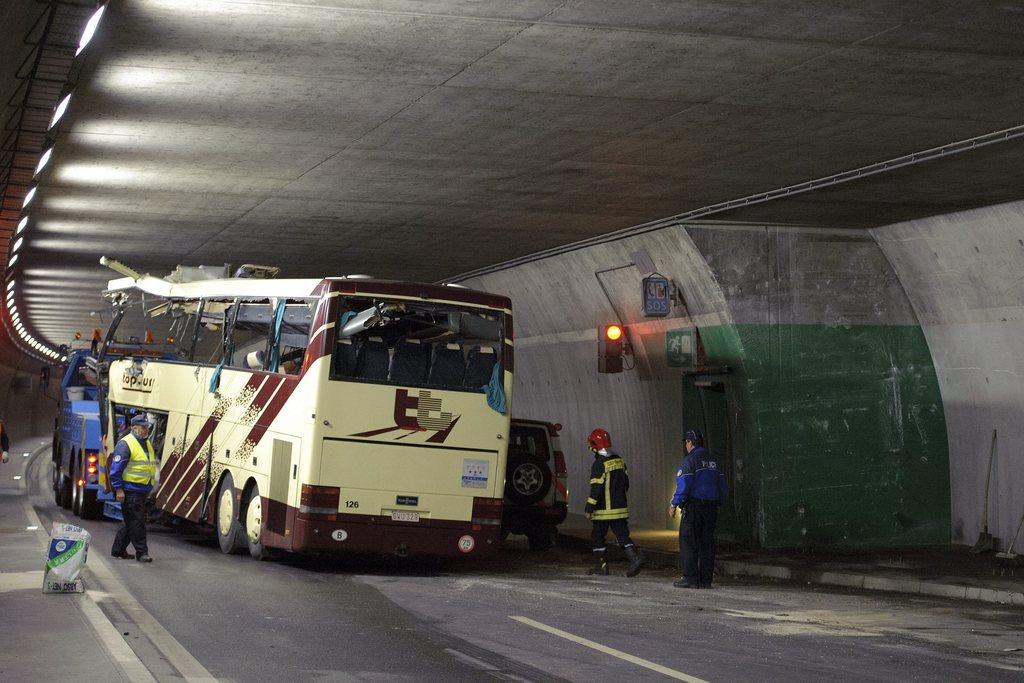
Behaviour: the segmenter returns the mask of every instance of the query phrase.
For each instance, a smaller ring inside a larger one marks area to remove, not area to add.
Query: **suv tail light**
[[[560,451],[554,451],[554,463],[555,475],[557,478],[564,479],[567,477],[567,470],[565,460],[564,453]]]
[[[567,480],[567,470],[563,451],[555,451],[553,455],[554,457],[554,470],[555,478],[553,483],[557,493],[561,498],[561,503],[568,503],[569,493],[566,482]]]
[[[484,498],[476,497],[473,500],[472,517],[472,525],[500,525],[502,514],[502,499],[498,498]]]
[[[340,488],[303,484],[301,488],[300,507],[300,512],[305,514],[320,515],[337,515],[340,496]]]

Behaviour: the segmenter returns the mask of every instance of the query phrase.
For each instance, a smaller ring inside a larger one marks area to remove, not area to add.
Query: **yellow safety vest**
[[[122,479],[126,482],[145,485],[152,483],[156,476],[156,458],[154,449],[151,441],[147,439],[145,451],[139,440],[133,433],[129,433],[123,439],[130,449],[130,459],[122,473]]]

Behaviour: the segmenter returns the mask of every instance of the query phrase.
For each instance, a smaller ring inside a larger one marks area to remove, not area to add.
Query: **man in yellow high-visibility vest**
[[[136,560],[140,562],[153,562],[148,553],[146,534],[146,504],[155,479],[157,462],[153,445],[149,439],[150,425],[147,417],[142,413],[131,420],[131,431],[114,446],[109,473],[110,486],[114,489],[117,501],[121,503],[123,524],[116,534],[111,552],[112,557],[124,559],[133,558],[126,552],[129,540],[134,547]]]

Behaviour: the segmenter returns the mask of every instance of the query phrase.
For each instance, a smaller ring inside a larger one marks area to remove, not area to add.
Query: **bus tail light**
[[[321,515],[337,515],[340,496],[340,488],[302,484],[299,513]]]
[[[502,514],[502,499],[498,498],[484,498],[476,497],[473,500],[472,517],[472,525],[500,525]]]

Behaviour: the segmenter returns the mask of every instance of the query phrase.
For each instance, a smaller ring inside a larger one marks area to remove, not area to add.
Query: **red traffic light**
[[[614,323],[601,326],[598,330],[598,373],[618,373],[623,371],[623,356],[626,350],[626,343],[625,328],[620,324]]]

